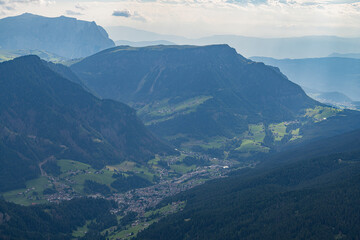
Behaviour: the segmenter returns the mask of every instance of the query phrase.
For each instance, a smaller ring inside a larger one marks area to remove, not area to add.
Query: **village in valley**
[[[57,163],[60,168],[60,174],[55,175],[49,174],[42,169],[43,175],[39,178],[30,182],[26,189],[17,190],[6,193],[4,197],[25,205],[31,205],[48,202],[57,203],[84,196],[95,198],[102,198],[115,201],[118,207],[113,209],[112,213],[120,217],[133,214],[136,216],[124,231],[130,227],[142,226],[144,229],[149,223],[149,221],[158,220],[162,217],[175,211],[180,211],[186,204],[182,202],[176,202],[167,207],[156,214],[156,219],[153,212],[161,201],[167,198],[200,185],[207,181],[218,178],[225,178],[230,171],[242,168],[255,166],[257,162],[238,163],[226,160],[222,160],[197,153],[187,152],[181,152],[181,155],[169,157],[157,157],[149,162],[148,169],[131,162],[126,162],[121,165],[115,166],[107,166],[103,169],[97,170],[86,164],[71,160],[58,160]],[[116,174],[120,174],[126,176],[134,175],[146,179],[153,179],[156,180],[147,186],[123,191],[117,191],[110,186],[113,181]],[[92,192],[93,193],[86,192],[83,184],[87,181],[94,181],[112,190],[107,194]],[[206,159],[207,164],[198,166],[194,165],[187,165],[182,162],[186,157],[196,159]],[[112,229],[108,231],[116,231]]]

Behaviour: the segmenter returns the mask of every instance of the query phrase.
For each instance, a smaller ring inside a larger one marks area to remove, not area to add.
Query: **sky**
[[[360,37],[360,1],[348,0],[218,0],[102,0],[95,1],[85,0],[0,0],[0,18],[18,15],[26,12],[51,17],[55,17],[63,15],[89,21],[94,21],[105,28],[111,26],[126,26],[158,33],[176,35],[192,38],[218,34],[230,34],[261,37],[287,37],[317,35],[327,35],[347,37]]]

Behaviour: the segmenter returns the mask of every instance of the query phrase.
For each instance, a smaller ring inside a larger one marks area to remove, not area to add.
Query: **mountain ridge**
[[[227,135],[247,129],[245,122],[278,121],[290,120],[303,109],[320,104],[306,96],[301,88],[287,79],[277,68],[266,66],[262,63],[256,63],[243,57],[232,48],[227,45],[193,46],[189,45],[179,46],[159,46],[140,48],[128,47],[124,46],[108,49],[87,58],[71,66],[72,70],[83,80],[86,86],[105,98],[110,98],[123,101],[138,109],[140,117],[146,122],[154,132],[163,136],[183,133],[188,134]],[[171,112],[177,108],[188,109],[180,113]],[[158,109],[165,101],[171,106]],[[147,109],[155,109],[153,113]],[[195,107],[185,108],[190,105]],[[175,131],[173,126],[178,126]]]
[[[126,105],[112,100],[101,100],[84,90],[81,86],[66,79],[60,74],[53,71],[38,56],[26,56],[0,64],[0,82],[3,87],[0,91],[0,106],[1,112],[0,116],[2,155],[10,154],[13,163],[9,165],[2,164],[1,190],[21,185],[27,179],[17,175],[23,171],[15,171],[14,164],[19,161],[24,163],[20,169],[27,168],[32,178],[40,173],[37,164],[50,157],[58,159],[73,159],[90,164],[98,169],[108,164],[113,164],[128,160],[136,161],[140,163],[152,158],[156,153],[176,153],[173,149],[162,143],[150,133],[136,116],[135,111]],[[13,181],[14,185],[9,184]]]
[[[324,92],[340,91],[356,101],[360,99],[359,93],[360,89],[359,77],[360,71],[360,59],[345,58],[337,57],[314,58],[296,59],[277,59],[262,57],[251,57],[255,61],[259,61],[269,65],[279,67],[291,80],[300,85],[311,89],[315,89]]]
[[[119,40],[136,41],[152,41],[165,40],[173,42],[177,44],[199,45],[222,44],[227,44],[234,48],[248,58],[252,56],[262,56],[278,58],[298,58],[321,57],[325,57],[335,52],[347,54],[352,52],[356,53],[360,51],[359,38],[347,38],[334,36],[318,35],[287,37],[274,37],[268,38],[229,34],[225,34],[213,35],[196,38],[188,38],[180,36],[156,33],[129,27],[120,26],[118,27],[109,27],[107,28],[110,34],[115,41]]]
[[[17,16],[0,19],[0,46],[2,49],[15,50],[44,50],[68,58],[77,58],[87,56],[104,49],[115,46],[114,42],[109,37],[105,30],[94,22],[81,21],[74,18],[69,18],[64,16],[51,18],[27,13]]]

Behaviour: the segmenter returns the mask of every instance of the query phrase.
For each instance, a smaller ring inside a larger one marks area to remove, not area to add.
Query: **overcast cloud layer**
[[[128,26],[164,34],[182,35],[188,37],[198,37],[216,34],[232,34],[263,37],[285,37],[311,35],[334,35],[348,37],[360,37],[360,1],[348,0],[321,0],[317,1],[307,0],[165,0],[109,1],[104,0],[94,1],[46,0],[0,0],[0,17],[14,16],[26,12],[52,17],[63,15],[89,21],[94,21],[103,26]]]

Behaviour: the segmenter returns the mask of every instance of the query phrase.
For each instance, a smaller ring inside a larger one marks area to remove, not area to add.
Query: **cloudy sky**
[[[282,37],[312,35],[332,35],[350,37],[360,37],[360,1],[350,0],[221,0],[123,0],[119,1],[113,0],[94,0],[0,0],[0,17],[14,16],[26,12],[52,17],[63,15],[84,20],[94,21],[103,26],[128,26],[164,34],[170,34],[191,37],[198,37],[215,34],[233,34],[249,36],[270,37]]]

